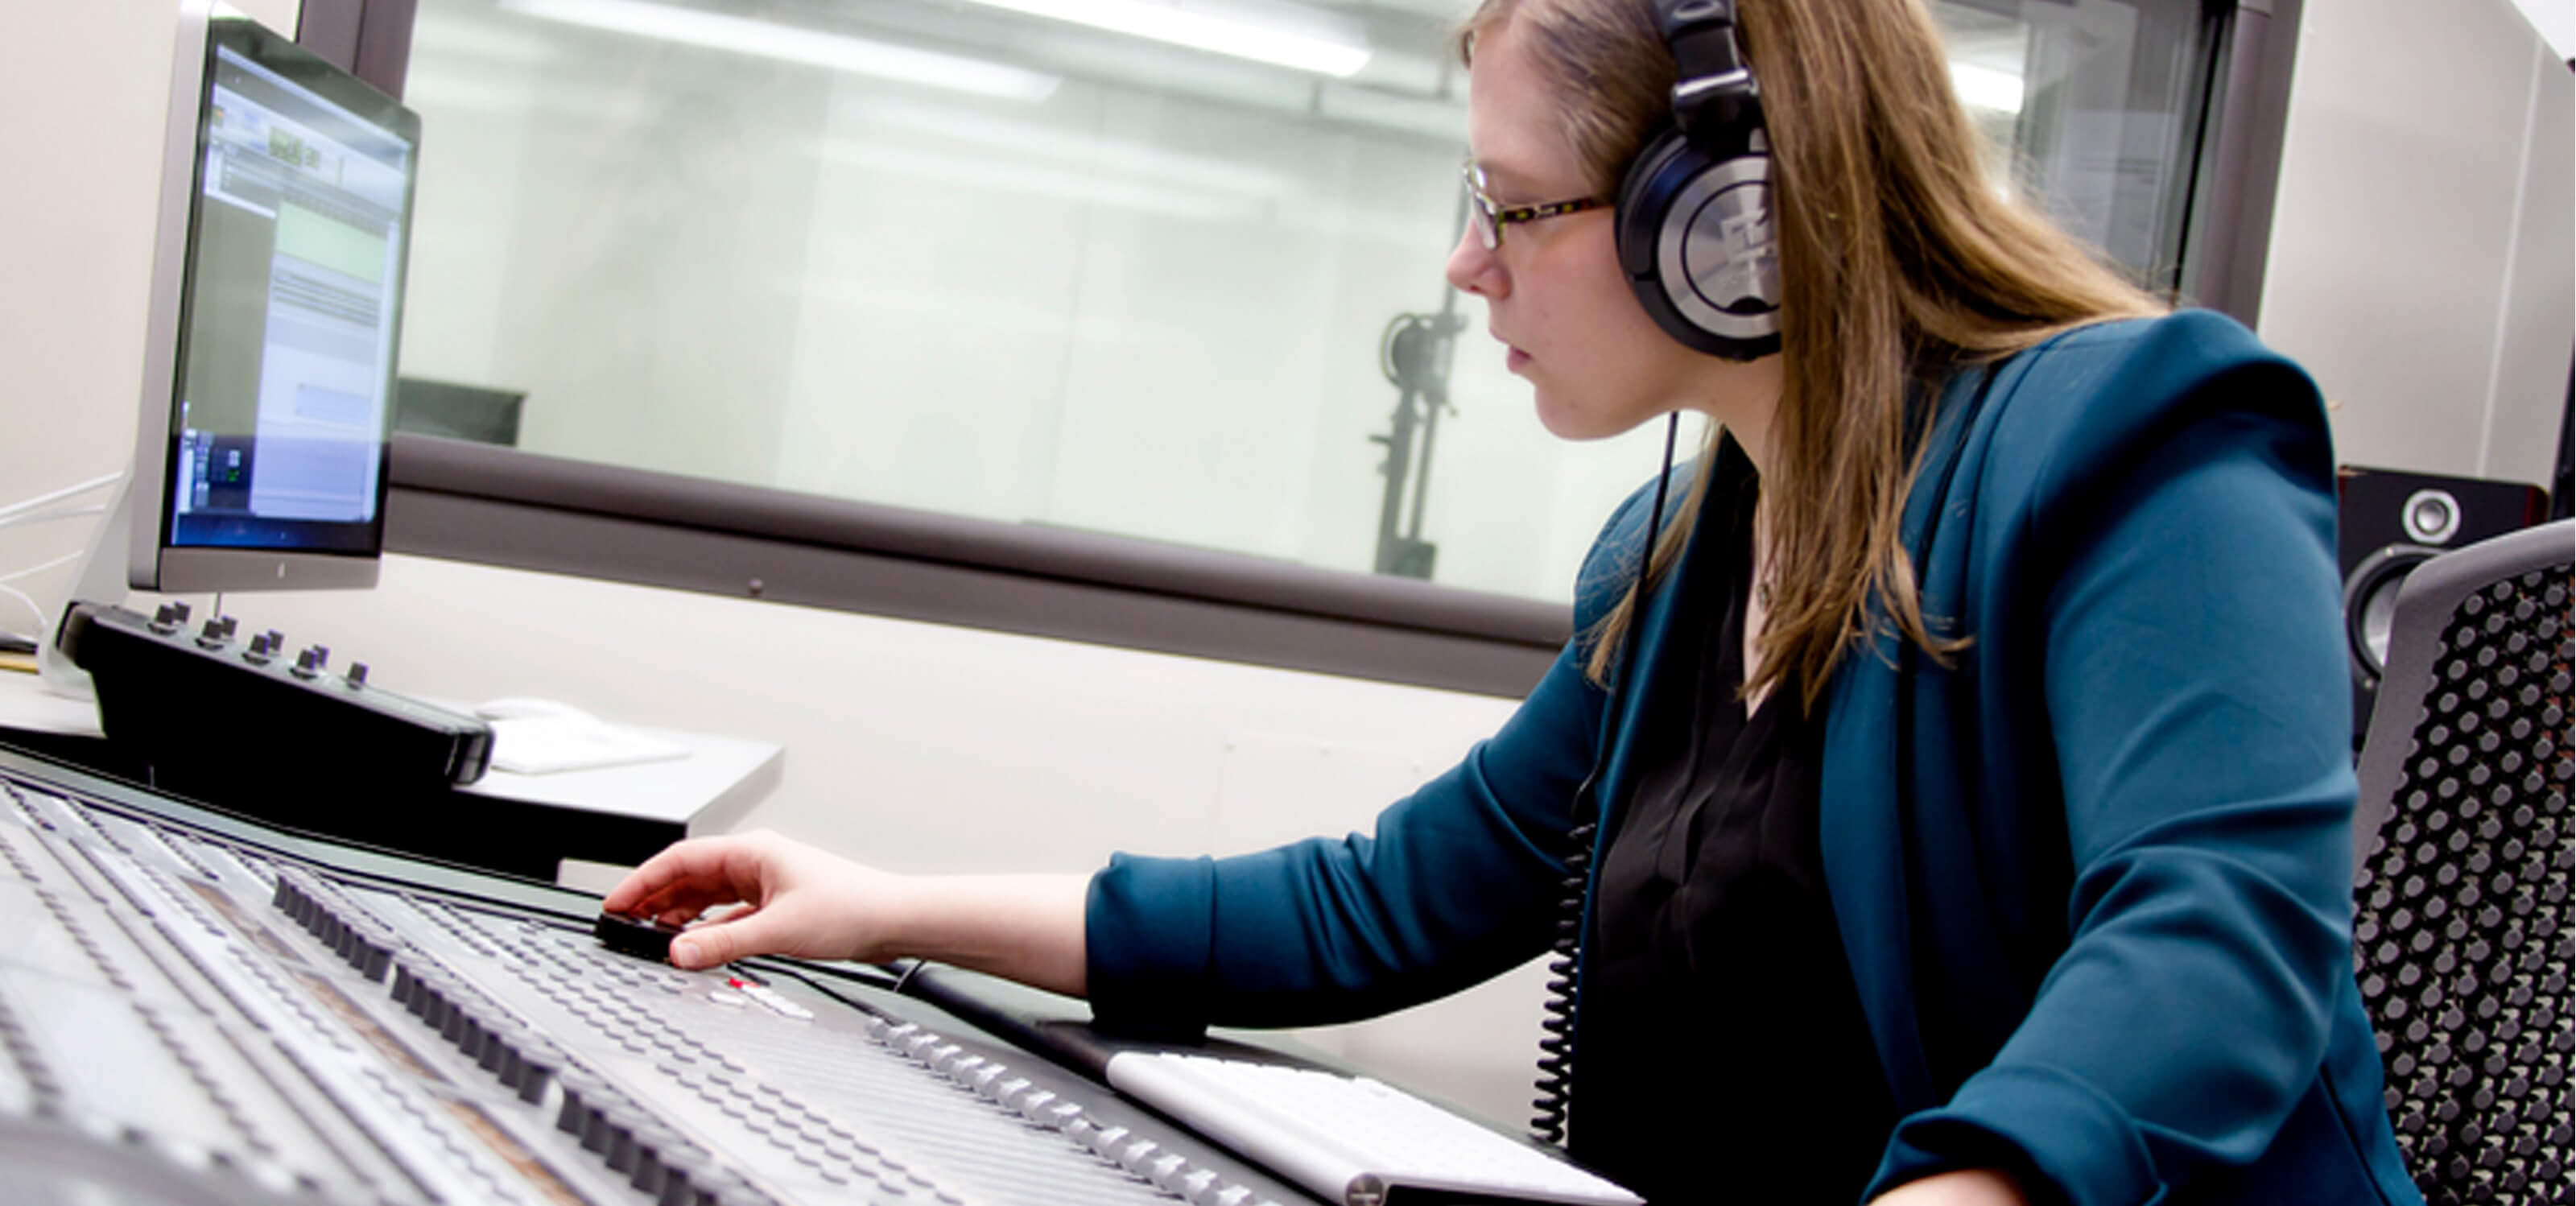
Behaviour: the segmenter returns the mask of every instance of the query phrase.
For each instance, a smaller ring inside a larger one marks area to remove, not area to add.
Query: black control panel
[[[186,603],[165,604],[150,617],[121,607],[82,602],[68,609],[57,643],[63,654],[92,677],[107,738],[165,775],[155,781],[216,799],[247,783],[278,792],[274,781],[287,777],[344,790],[363,783],[402,789],[472,784],[489,766],[493,735],[485,722],[371,686],[363,663],[335,673],[328,648],[314,644],[288,655],[284,635],[272,630],[241,638],[231,617],[212,617],[192,632]]]

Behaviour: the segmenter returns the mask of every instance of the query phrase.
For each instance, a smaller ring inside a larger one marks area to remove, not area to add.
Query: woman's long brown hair
[[[1920,0],[1737,0],[1744,50],[1763,94],[1781,271],[1783,387],[1762,489],[1769,511],[1768,618],[1748,696],[1789,684],[1810,711],[1841,660],[1866,639],[1872,603],[1903,638],[1941,659],[1962,641],[1922,613],[1912,564],[1900,540],[1901,513],[1923,450],[1909,422],[1908,393],[1962,366],[2000,358],[2075,326],[2166,309],[1988,176],[1977,136],[1953,89],[1938,30]],[[1559,100],[1566,135],[1600,191],[1611,191],[1648,134],[1667,118],[1675,68],[1652,0],[1485,0],[1459,36],[1463,58],[1479,36],[1511,23]],[[1634,588],[1592,632],[1588,673],[1605,683],[1638,602]],[[1654,546],[1648,575],[1660,576],[1684,547],[1715,456],[1704,454],[1687,503]]]

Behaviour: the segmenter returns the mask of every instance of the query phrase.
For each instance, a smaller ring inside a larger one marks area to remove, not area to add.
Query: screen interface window
[[[373,545],[388,417],[412,146],[224,45],[217,45],[205,108],[178,400],[169,521],[170,544],[363,551]]]

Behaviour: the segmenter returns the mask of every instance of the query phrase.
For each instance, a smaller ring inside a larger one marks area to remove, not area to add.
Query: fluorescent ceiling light
[[[981,60],[638,0],[501,0],[500,8],[531,17],[696,46],[830,68],[853,73],[1007,99],[1034,101],[1050,96],[1061,82],[1057,77]]]
[[[1265,207],[1258,199],[1154,182],[1101,178],[1095,173],[893,147],[826,148],[826,158],[863,169],[873,178],[896,173],[956,185],[1038,195],[1071,202],[1095,204],[1170,217],[1204,221],[1251,221],[1260,217]]]
[[[1105,169],[1142,180],[1163,182],[1266,201],[1281,201],[1294,189],[1293,180],[1248,162],[1200,155],[1033,122],[977,114],[917,101],[871,102],[859,111],[859,120],[868,128],[865,143],[927,142],[944,148],[975,147],[1002,152],[1013,162],[1050,161],[1058,165],[1089,171]],[[838,153],[828,144],[822,144],[824,154]]]
[[[978,3],[1028,15],[1086,25],[1128,35],[1343,78],[1356,74],[1372,53],[1354,27],[1319,11],[1285,4],[1220,6],[1207,0],[973,0]]]
[[[2019,112],[2023,105],[2024,83],[2020,75],[1994,68],[1955,62],[1950,65],[1950,74],[1957,92],[1964,104],[1970,107],[2013,113]]]

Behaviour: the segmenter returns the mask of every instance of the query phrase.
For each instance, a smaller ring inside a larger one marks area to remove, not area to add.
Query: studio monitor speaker
[[[2498,480],[2444,476],[2346,465],[2339,481],[2339,561],[2344,577],[2344,616],[2354,689],[2354,748],[2367,732],[2372,702],[2385,662],[2390,621],[2399,584],[2417,566],[2437,555],[2541,522],[2547,516],[2548,496],[2535,486]]]

